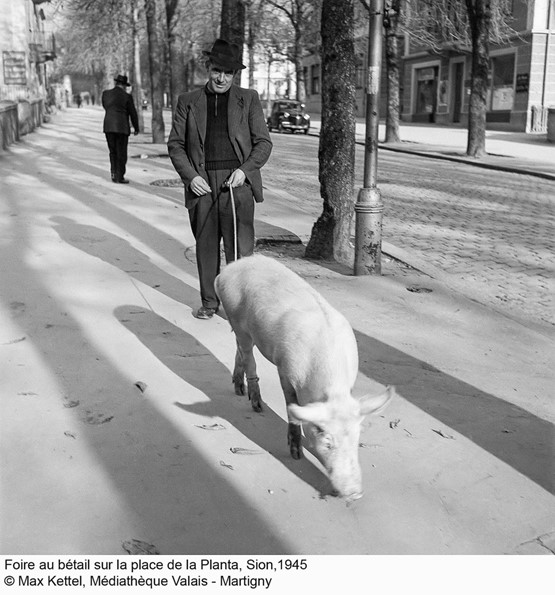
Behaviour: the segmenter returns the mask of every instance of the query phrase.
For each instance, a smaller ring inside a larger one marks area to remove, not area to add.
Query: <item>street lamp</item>
[[[381,252],[382,218],[384,207],[377,184],[377,170],[380,87],[383,32],[384,0],[370,0],[370,6],[366,109],[366,126],[364,172],[364,186],[359,191],[355,208],[355,252],[354,275],[381,274]]]

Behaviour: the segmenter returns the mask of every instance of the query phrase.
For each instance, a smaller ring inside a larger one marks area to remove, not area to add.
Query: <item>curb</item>
[[[528,169],[524,167],[508,166],[490,163],[463,156],[459,157],[451,155],[445,155],[438,152],[413,149],[406,147],[386,145],[383,141],[378,143],[378,149],[382,149],[393,152],[409,154],[417,156],[454,162],[463,163],[473,166],[487,169],[532,176],[544,179],[555,181],[555,173],[551,173],[543,171],[539,171]],[[310,136],[320,137],[319,131],[309,132]],[[360,140],[355,140],[356,145],[365,146],[365,142]]]

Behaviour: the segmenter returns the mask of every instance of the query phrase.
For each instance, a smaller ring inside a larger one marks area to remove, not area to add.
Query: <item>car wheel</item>
[[[305,135],[307,135],[309,131],[308,129],[305,129],[304,132]]]
[[[278,131],[279,133],[283,133],[284,129],[282,124],[281,121],[278,125]]]

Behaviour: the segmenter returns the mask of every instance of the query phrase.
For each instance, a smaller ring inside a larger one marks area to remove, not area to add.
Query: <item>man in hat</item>
[[[106,137],[110,155],[111,177],[114,183],[128,184],[129,180],[124,177],[126,169],[127,158],[128,140],[130,133],[130,118],[136,136],[139,132],[138,118],[132,95],[125,89],[130,86],[127,76],[119,75],[114,79],[116,85],[113,89],[104,91],[102,95],[102,104],[105,110],[103,129]]]
[[[220,243],[223,238],[226,262],[234,261],[236,240],[238,257],[248,256],[254,251],[254,203],[263,201],[262,184],[260,170],[270,156],[272,145],[258,94],[253,90],[241,88],[233,84],[235,74],[246,67],[241,63],[241,47],[218,38],[210,51],[204,53],[207,58],[208,83],[202,89],[183,94],[179,98],[168,142],[168,149],[171,160],[185,187],[185,201],[196,243],[196,253],[202,304],[194,315],[201,319],[211,319],[218,309],[219,301],[214,290],[214,281],[220,269]]]

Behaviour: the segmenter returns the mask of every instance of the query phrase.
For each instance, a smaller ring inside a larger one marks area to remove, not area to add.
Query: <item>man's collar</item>
[[[224,93],[216,93],[210,89],[209,88],[208,83],[205,84],[204,90],[207,96],[224,95],[229,97],[230,92],[233,87],[233,85]]]

